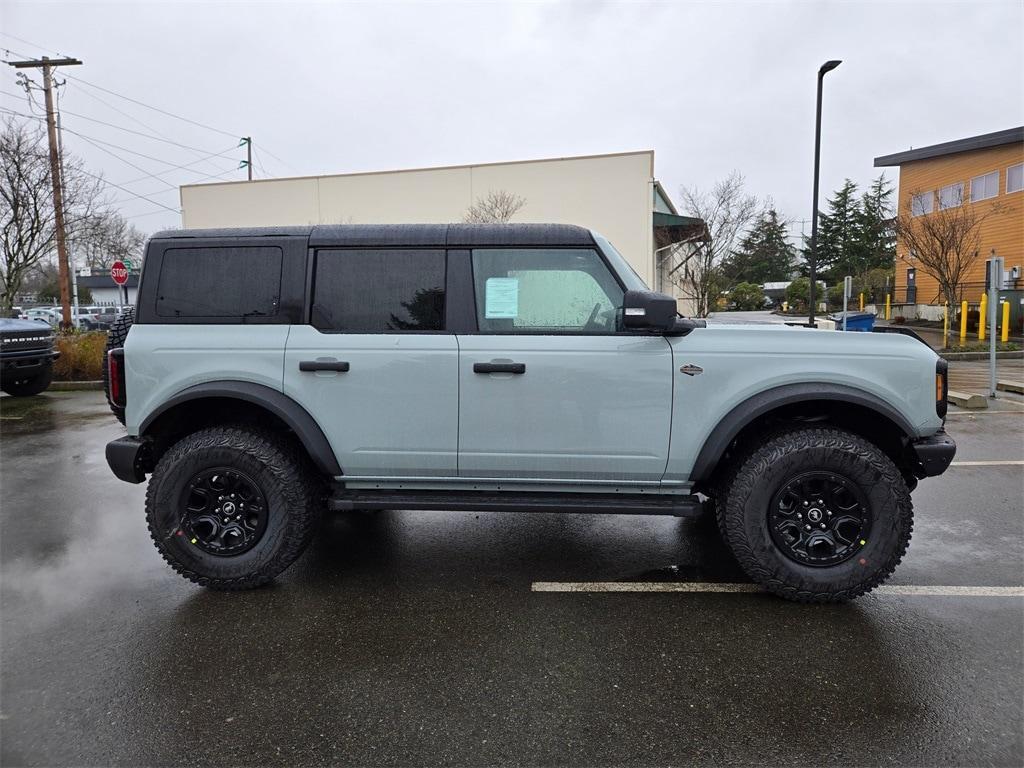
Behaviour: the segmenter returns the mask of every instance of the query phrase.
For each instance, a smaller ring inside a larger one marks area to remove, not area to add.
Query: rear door
[[[285,354],[284,391],[316,417],[331,444],[346,477],[432,477],[457,475],[458,352],[455,336],[445,330],[446,260],[444,249],[407,249],[325,248],[313,253],[310,324],[291,327]]]
[[[471,252],[477,332],[459,336],[460,355],[459,476],[596,483],[659,483],[666,468],[672,410],[672,351],[665,337],[620,331],[620,313],[624,289],[596,250],[587,248],[545,248],[481,249]]]

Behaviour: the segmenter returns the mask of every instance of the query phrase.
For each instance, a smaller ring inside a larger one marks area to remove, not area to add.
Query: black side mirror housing
[[[677,316],[677,304],[674,298],[665,294],[651,291],[629,290],[625,292],[623,304],[623,326],[628,330],[633,330],[665,333],[670,332],[675,328]]]

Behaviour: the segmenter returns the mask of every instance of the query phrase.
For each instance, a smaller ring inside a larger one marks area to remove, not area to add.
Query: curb
[[[49,391],[103,391],[103,383],[101,379],[94,381],[53,381],[48,388]]]
[[[979,394],[971,394],[948,390],[948,402],[957,406],[968,409],[988,409],[988,404],[987,398]]]
[[[935,352],[948,361],[961,361],[988,360],[990,356],[990,352],[972,352],[944,353],[940,349]],[[1024,350],[1016,351],[1004,351],[996,353],[996,359],[1024,359]]]

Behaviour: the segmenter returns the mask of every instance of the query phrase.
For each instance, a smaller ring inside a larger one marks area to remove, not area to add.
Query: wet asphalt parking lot
[[[183,581],[166,567],[149,541],[142,512],[145,487],[119,483],[104,464],[103,445],[123,432],[96,391],[0,400],[0,618],[2,625],[0,756],[3,765],[822,765],[1022,765],[1024,601],[1020,596],[879,594],[839,606],[798,606],[761,593],[551,593],[531,591],[535,582],[743,583],[744,578],[711,529],[694,521],[664,517],[393,512],[332,516],[303,558],[270,588],[235,594],[209,592]],[[918,487],[914,536],[907,556],[889,584],[908,586],[1020,587],[1024,580],[1024,465],[959,465]],[[1024,401],[1009,396],[978,416],[953,409],[947,427],[960,445],[957,461],[1024,461]]]

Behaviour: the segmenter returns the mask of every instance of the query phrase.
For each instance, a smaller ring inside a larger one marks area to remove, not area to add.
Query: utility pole
[[[246,137],[242,137],[240,143],[244,143],[247,148],[247,159],[243,162],[247,168],[248,176],[248,180],[252,182],[252,139],[250,135]]]
[[[819,186],[822,102],[823,79],[825,74],[841,64],[841,60],[828,60],[819,69],[817,79],[817,89],[815,135],[813,191],[813,206],[811,224],[809,275],[810,280],[809,291],[810,304],[808,325],[814,328],[815,322],[817,248]]]
[[[64,216],[62,183],[61,178],[52,83],[52,72],[55,67],[81,65],[82,61],[72,58],[51,59],[45,56],[38,60],[8,62],[17,69],[42,68],[44,85],[47,127],[55,223],[55,236],[58,254],[58,265],[62,312],[61,327],[65,330],[71,330],[72,324],[69,290],[69,273]]]

